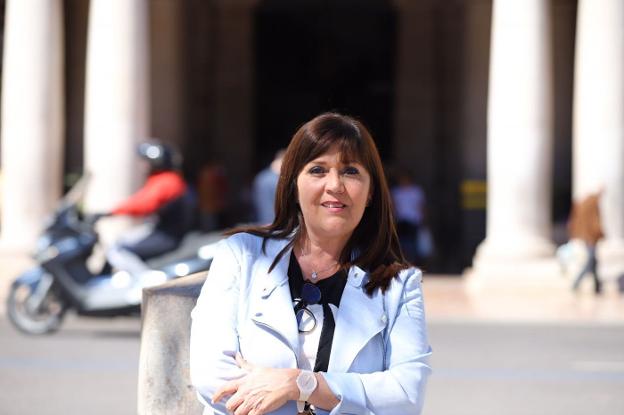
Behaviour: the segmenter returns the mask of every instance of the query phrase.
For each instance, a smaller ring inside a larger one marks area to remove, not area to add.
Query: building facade
[[[622,86],[624,42],[624,3],[619,0],[340,0],[210,0],[5,0],[3,29],[1,163],[3,182],[1,237],[4,246],[29,246],[39,229],[42,217],[54,207],[68,178],[89,170],[92,176],[85,208],[104,211],[132,192],[141,182],[133,152],[137,141],[156,136],[179,147],[185,159],[185,175],[196,183],[204,167],[218,164],[226,170],[229,186],[230,221],[236,222],[250,180],[288,140],[300,123],[323,111],[338,110],[360,117],[371,127],[387,165],[408,167],[427,193],[428,221],[435,240],[436,255],[428,265],[432,272],[459,272],[474,262],[475,271],[497,273],[500,265],[552,262],[555,246],[566,238],[562,231],[572,199],[604,187],[605,255],[619,259],[624,251],[624,90]]]

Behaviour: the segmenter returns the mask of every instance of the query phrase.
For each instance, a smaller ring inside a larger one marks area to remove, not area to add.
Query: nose
[[[342,193],[344,190],[344,184],[341,176],[338,171],[332,169],[327,176],[327,181],[326,188],[329,192],[338,193]]]

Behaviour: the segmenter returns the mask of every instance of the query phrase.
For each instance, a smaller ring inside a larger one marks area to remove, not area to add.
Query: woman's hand
[[[278,369],[257,367],[245,361],[239,353],[235,358],[239,366],[247,372],[243,377],[229,382],[216,391],[212,400],[214,404],[226,395],[232,395],[226,403],[227,410],[237,415],[261,415],[275,410],[281,407],[289,400],[297,400],[299,396],[299,391],[296,385],[296,379],[299,369]]]

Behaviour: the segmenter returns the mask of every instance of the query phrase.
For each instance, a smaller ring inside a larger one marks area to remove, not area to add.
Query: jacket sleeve
[[[412,269],[406,277],[393,325],[388,330],[385,337],[385,371],[367,374],[327,372],[323,374],[330,388],[339,400],[339,404],[331,411],[331,415],[346,414],[363,414],[387,415],[420,414],[423,406],[426,382],[431,370],[427,360],[432,352],[427,339],[420,270]]]
[[[228,240],[224,240],[219,243],[207,278],[203,286],[196,305],[191,314],[192,319],[190,343],[190,371],[191,381],[196,389],[199,399],[206,407],[211,408],[215,414],[227,414],[223,400],[213,405],[210,401],[215,391],[226,382],[240,377],[244,374],[234,360],[239,347],[237,329],[237,314],[239,298],[240,270],[240,264]]]

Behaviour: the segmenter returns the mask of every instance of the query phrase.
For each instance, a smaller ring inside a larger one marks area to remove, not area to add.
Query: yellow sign
[[[485,180],[463,180],[460,186],[460,189],[462,197],[462,209],[469,210],[484,210],[486,206],[487,184]]]

